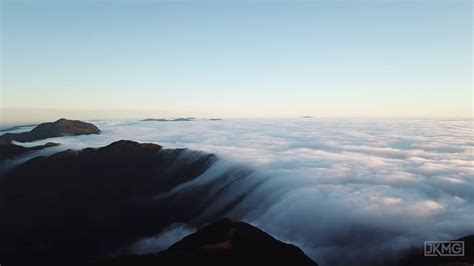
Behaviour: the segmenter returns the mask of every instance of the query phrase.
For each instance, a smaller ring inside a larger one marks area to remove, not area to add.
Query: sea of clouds
[[[240,172],[217,183],[216,192],[206,211],[198,219],[204,220],[215,211],[240,196],[240,202],[228,210],[228,216],[246,221],[259,227],[281,240],[296,244],[321,265],[343,265],[388,264],[394,262],[401,252],[411,247],[423,245],[426,240],[449,240],[474,233],[474,139],[473,120],[467,119],[232,119],[220,121],[200,120],[185,122],[93,121],[103,132],[99,135],[54,138],[30,143],[24,146],[32,146],[52,141],[62,143],[62,146],[49,148],[28,156],[49,154],[68,148],[100,147],[121,139],[156,143],[168,148],[181,147],[218,154],[221,159],[200,177],[169,191],[168,195],[187,192],[221,178],[223,171],[235,171],[240,167],[247,169],[244,174]],[[131,247],[132,252],[139,253],[159,251],[192,231],[186,224],[178,224],[156,236],[139,242]]]

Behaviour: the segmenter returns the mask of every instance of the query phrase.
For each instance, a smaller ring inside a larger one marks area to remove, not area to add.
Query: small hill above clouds
[[[158,118],[160,119],[150,118],[149,118],[141,120],[141,121],[148,122],[184,122],[196,120],[196,118],[194,117],[185,117],[187,118],[182,118],[168,119]]]
[[[29,142],[49,138],[55,137],[76,135],[91,134],[100,134],[100,129],[93,124],[84,122],[77,120],[70,120],[62,118],[54,122],[44,123],[40,124],[28,132],[16,133],[6,133],[0,136],[0,140],[9,142],[13,141],[24,142]]]

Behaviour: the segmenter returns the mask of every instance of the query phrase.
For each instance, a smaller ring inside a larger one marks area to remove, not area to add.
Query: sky
[[[308,114],[317,117],[472,117],[472,1],[107,1],[74,1],[70,0],[42,1],[23,1],[1,0],[1,64],[0,123],[49,120],[65,116],[72,118],[131,118],[185,116],[224,117],[297,117]]]

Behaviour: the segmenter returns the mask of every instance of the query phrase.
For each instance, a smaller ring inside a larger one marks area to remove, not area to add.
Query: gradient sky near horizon
[[[285,117],[304,115],[321,116],[394,116],[472,117],[472,1],[106,1],[20,1],[2,0],[1,5],[1,59],[0,122],[31,121],[63,116],[93,118],[143,116]]]

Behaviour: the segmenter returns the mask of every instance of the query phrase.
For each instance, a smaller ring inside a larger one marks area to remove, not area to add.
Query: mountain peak
[[[232,266],[243,265],[255,266],[260,265],[270,265],[317,266],[318,264],[305,255],[303,251],[296,246],[282,242],[276,239],[262,230],[245,222],[227,218],[223,218],[215,222],[207,225],[177,242],[167,249],[155,254],[149,254],[138,256],[122,256],[114,258],[105,258],[98,261],[95,265],[191,265],[228,265]]]
[[[159,150],[163,147],[159,145],[151,143],[139,143],[134,141],[126,140],[119,140],[99,149],[99,150],[106,151],[130,151]]]

